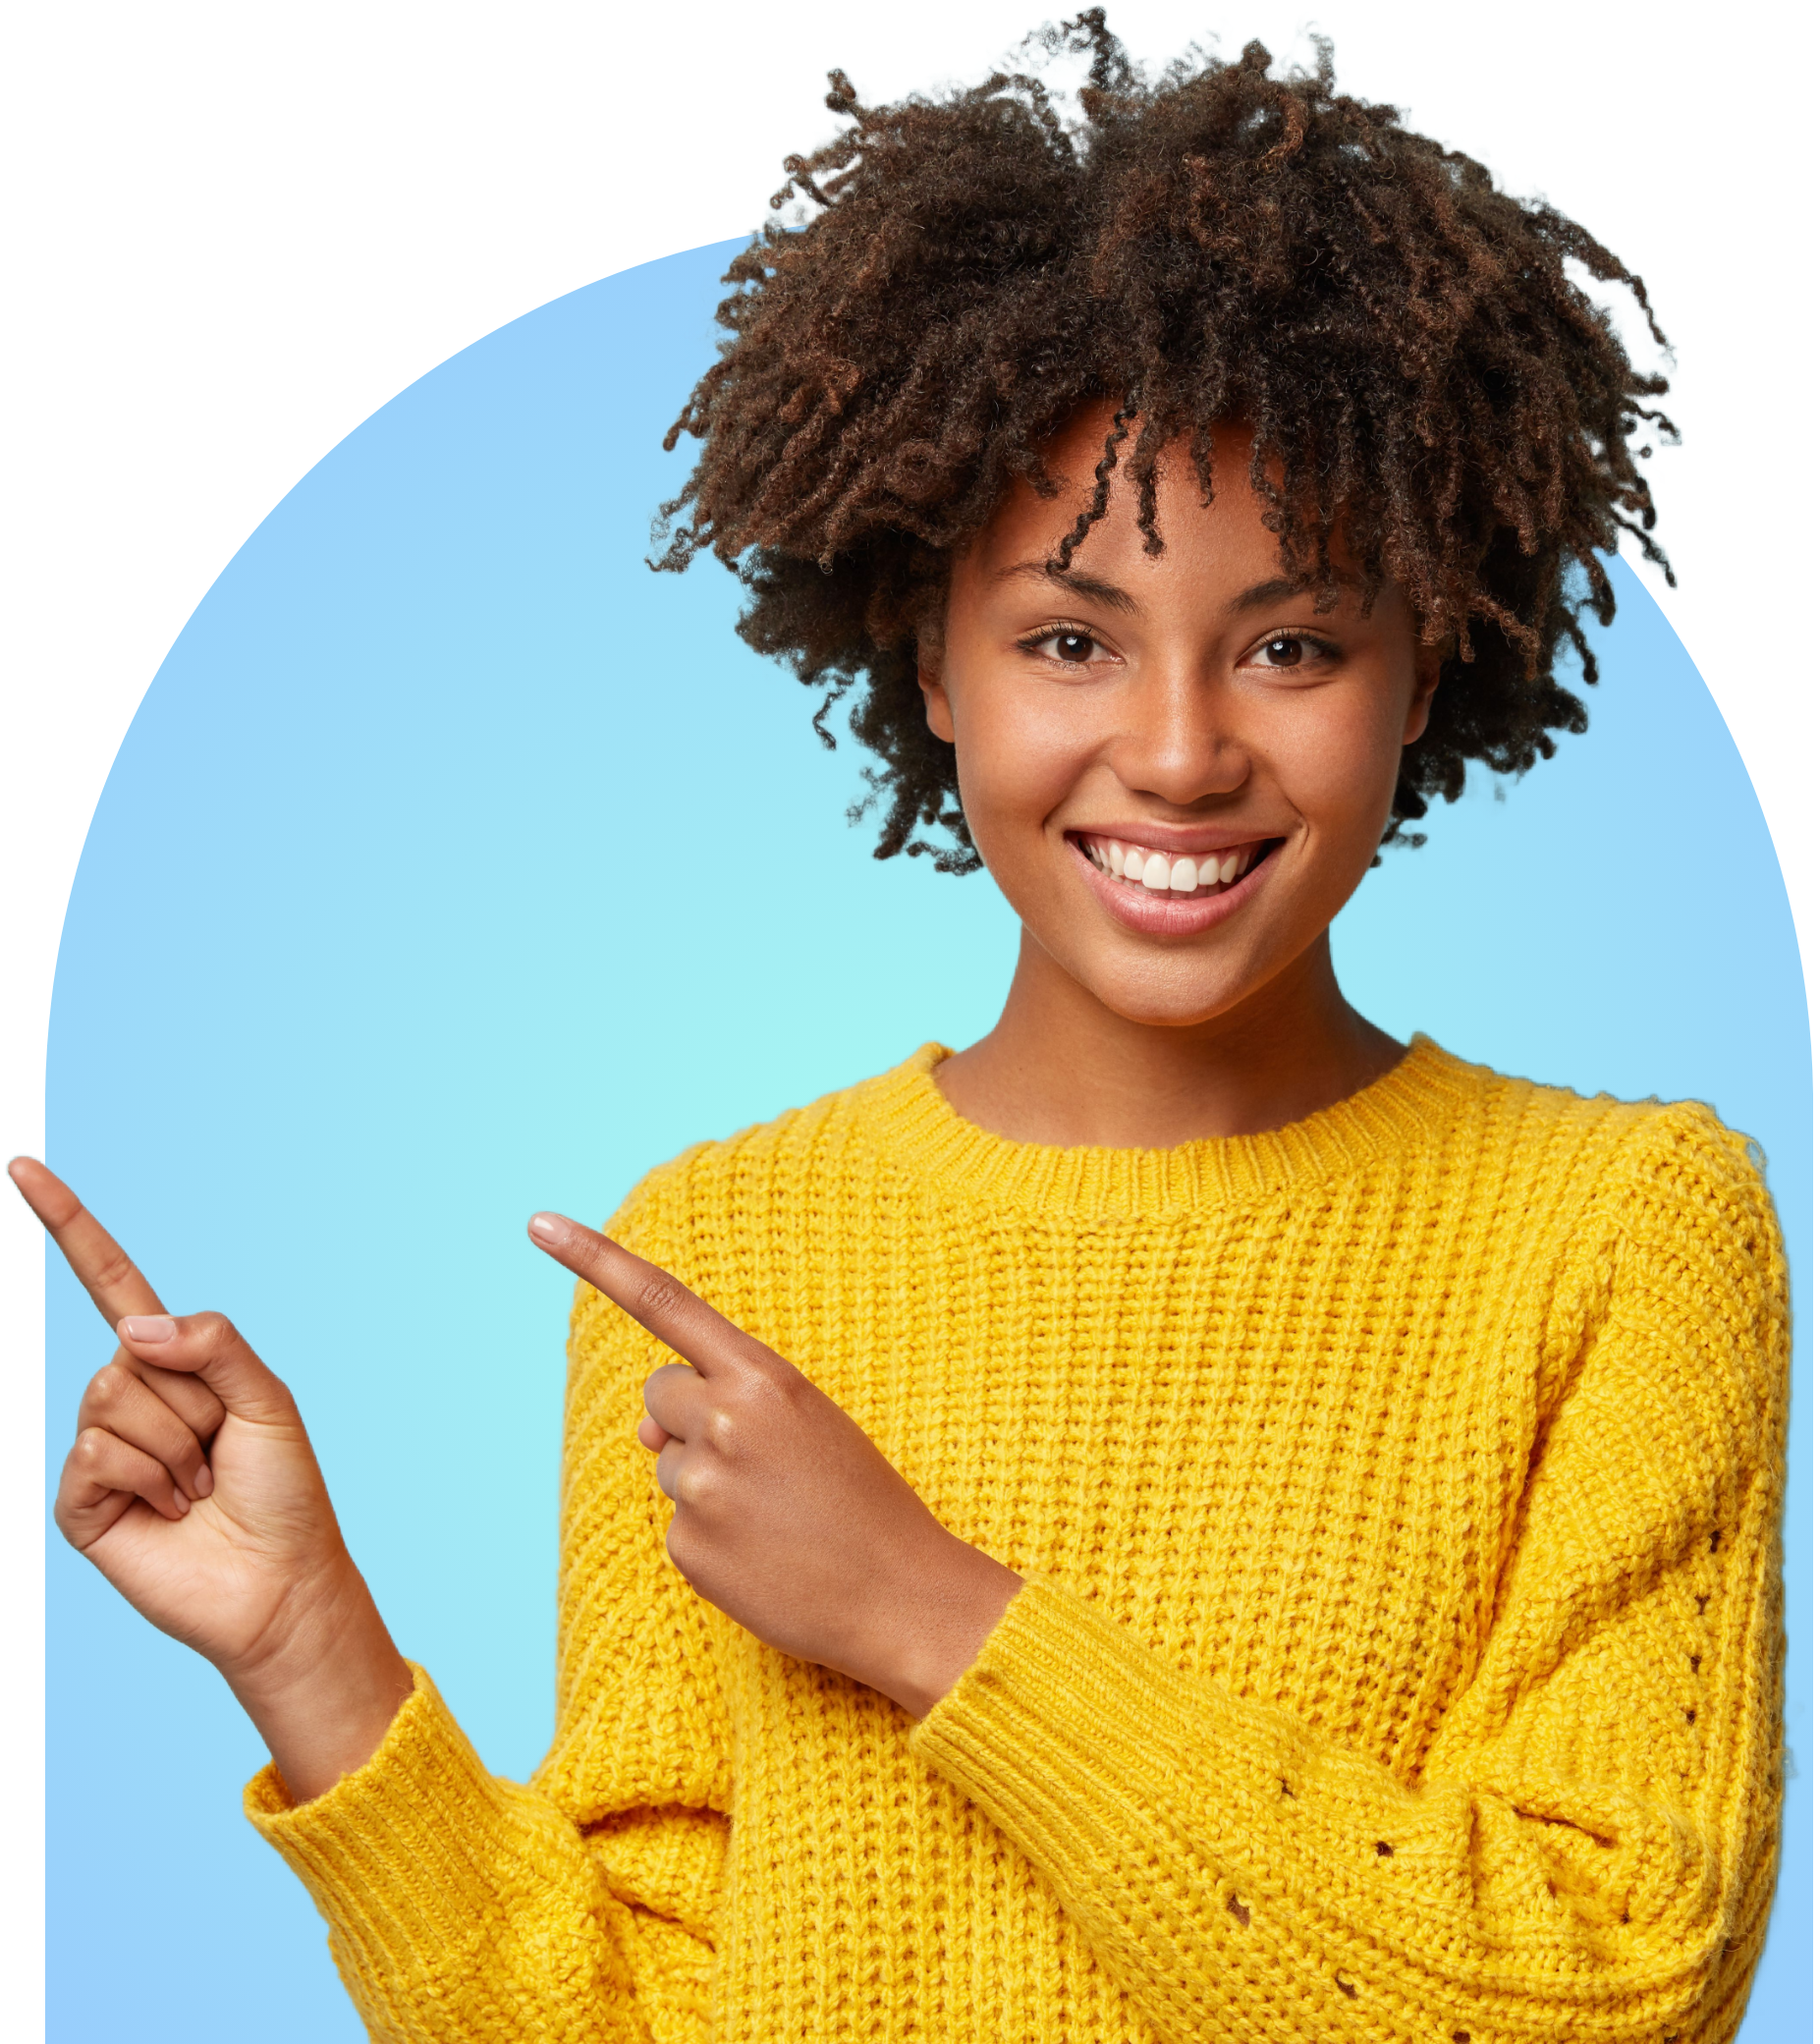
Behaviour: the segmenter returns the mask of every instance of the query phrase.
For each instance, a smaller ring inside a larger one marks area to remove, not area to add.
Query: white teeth
[[[1187,895],[1208,887],[1229,886],[1245,874],[1256,857],[1258,848],[1253,844],[1226,854],[1174,856],[1115,839],[1094,840],[1083,837],[1079,842],[1095,864],[1112,876],[1139,883],[1149,892],[1172,892]]]

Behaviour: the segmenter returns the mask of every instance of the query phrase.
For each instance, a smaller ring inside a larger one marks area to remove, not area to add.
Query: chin
[[[1210,1022],[1241,1005],[1252,988],[1250,982],[1185,974],[1110,971],[1083,975],[1081,982],[1105,1008],[1127,1022],[1146,1027],[1186,1028]]]

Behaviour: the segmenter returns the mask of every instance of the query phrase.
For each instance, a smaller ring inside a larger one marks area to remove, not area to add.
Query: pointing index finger
[[[768,1350],[713,1308],[671,1274],[601,1234],[559,1214],[539,1213],[527,1224],[531,1239],[555,1260],[589,1283],[706,1377],[772,1354]]]
[[[52,1239],[111,1329],[128,1314],[160,1314],[165,1310],[154,1290],[126,1253],[66,1184],[37,1160],[24,1156],[13,1159],[7,1170],[21,1193]]]

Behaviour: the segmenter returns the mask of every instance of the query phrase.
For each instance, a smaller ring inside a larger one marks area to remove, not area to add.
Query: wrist
[[[313,1588],[299,1588],[287,1601],[287,1621],[282,1635],[262,1642],[262,1651],[220,1671],[265,1742],[294,1802],[309,1801],[370,1759],[414,1685],[414,1673],[393,1642],[363,1578],[349,1561]]]
[[[871,1684],[920,1721],[975,1662],[982,1646],[1023,1582],[1021,1575],[955,1535],[944,1535],[949,1543],[937,1566],[918,1573],[914,1597],[907,1599],[879,1676]]]

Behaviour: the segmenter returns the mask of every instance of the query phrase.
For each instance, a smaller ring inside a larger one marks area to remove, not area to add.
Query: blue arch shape
[[[543,1204],[602,1215],[650,1163],[894,1062],[929,1035],[964,1042],[990,1024],[1009,972],[1016,930],[990,884],[869,859],[870,837],[844,824],[857,763],[810,741],[807,698],[733,639],[737,589],[717,569],[654,578],[643,566],[649,513],[685,470],[657,442],[709,349],[725,244],[603,280],[503,328],[417,382],[336,448],[263,522],[188,623],[124,743],[86,843],[60,952],[48,1071],[51,1155],[182,1307],[225,1307],[299,1390],[351,1539],[405,1648],[430,1665],[492,1767],[523,1777],[549,1728],[555,1486],[567,1284],[523,1239],[524,1215]],[[1743,2036],[1757,2044],[1809,2032],[1808,1326],[1811,1170],[1808,1034],[1793,927],[1761,812],[1718,712],[1648,592],[1620,565],[1621,623],[1605,636],[1591,731],[1499,800],[1482,781],[1434,820],[1427,850],[1390,855],[1341,919],[1336,942],[1348,990],[1378,1022],[1530,1077],[1625,1094],[1697,1095],[1763,1142],[1793,1258],[1800,1332],[1790,1554],[1792,1788],[1777,1923]],[[212,1672],[142,1625],[61,1544],[51,1556],[51,2036],[187,2039],[212,2010],[228,2034],[319,2044],[358,2035],[304,1894],[240,1817],[236,1791],[264,1755]],[[61,1459],[78,1391],[109,1346],[74,1286],[50,1273],[51,1467]]]

